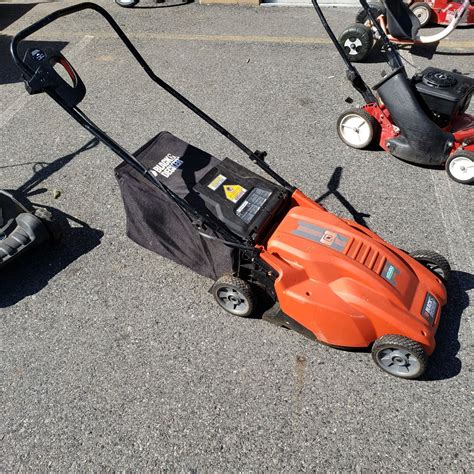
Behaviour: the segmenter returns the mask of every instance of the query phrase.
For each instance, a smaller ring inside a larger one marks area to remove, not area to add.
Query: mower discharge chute
[[[444,284],[450,273],[449,265],[443,257],[431,251],[419,251],[411,255],[390,245],[368,229],[352,221],[336,217],[292,186],[272,169],[265,160],[266,153],[250,149],[155,74],[111,16],[103,8],[91,3],[85,3],[57,11],[21,32],[12,40],[11,49],[14,60],[23,73],[27,88],[31,93],[45,92],[71,116],[125,161],[115,169],[125,205],[128,235],[141,245],[215,280],[211,290],[217,303],[229,313],[245,318],[254,314],[263,294],[273,303],[264,315],[266,319],[333,346],[371,348],[375,363],[391,375],[414,379],[423,373],[429,356],[435,348],[435,335],[447,297]],[[18,54],[18,45],[21,40],[59,18],[86,9],[93,9],[105,18],[152,80],[171,94],[237,146],[257,165],[277,182],[267,180],[229,159],[221,160],[183,141],[167,132],[161,132],[134,154],[129,153],[93,123],[78,107],[85,93],[85,88],[76,71],[58,51],[29,48],[23,60]],[[66,68],[74,85],[68,85],[51,66],[58,63]]]
[[[444,165],[450,178],[460,183],[469,184],[474,183],[474,117],[467,112],[474,90],[474,79],[457,72],[429,67],[409,79],[400,56],[379,24],[374,20],[372,11],[365,0],[360,0],[378,32],[383,43],[391,70],[379,83],[370,88],[364,81],[330,28],[316,0],[312,0],[315,9],[323,25],[347,67],[346,73],[353,86],[362,96],[366,104],[360,108],[354,108],[341,114],[337,123],[337,132],[342,141],[353,148],[363,149],[377,142],[382,149],[405,161],[426,166],[439,166]]]

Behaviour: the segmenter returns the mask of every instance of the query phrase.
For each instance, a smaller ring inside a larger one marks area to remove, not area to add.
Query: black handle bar
[[[16,64],[28,78],[32,78],[34,71],[19,57],[18,47],[19,43],[27,37],[41,29],[56,20],[62,17],[88,9],[92,9],[104,17],[151,79],[195,113],[244,152],[254,162],[283,186],[287,189],[293,191],[294,187],[292,186],[272,169],[264,160],[266,152],[253,151],[245,145],[217,122],[156,75],[120,27],[109,13],[103,8],[98,5],[91,2],[86,2],[58,10],[38,21],[21,31],[12,39],[10,48],[12,56]]]

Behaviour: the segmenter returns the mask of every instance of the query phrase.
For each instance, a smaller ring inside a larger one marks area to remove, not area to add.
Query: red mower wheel
[[[425,26],[431,21],[432,11],[429,5],[423,2],[414,2],[409,8],[415,15],[418,19],[422,28]]]
[[[353,148],[359,149],[363,149],[367,147],[377,138],[380,131],[380,126],[376,119],[364,109],[354,108],[342,113],[339,117],[337,123],[337,132],[341,140],[347,145]]]
[[[451,179],[459,183],[466,184],[474,184],[474,152],[466,150],[458,150],[447,159],[445,166],[446,172]]]

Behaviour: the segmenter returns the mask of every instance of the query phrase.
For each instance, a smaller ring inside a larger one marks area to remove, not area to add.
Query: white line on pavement
[[[472,244],[469,237],[464,230],[455,199],[454,198],[450,181],[441,173],[430,170],[431,177],[433,181],[435,193],[444,226],[450,253],[450,261],[455,264],[456,269],[462,269],[470,273],[474,273],[474,268],[472,254]],[[462,255],[462,259],[456,255]]]

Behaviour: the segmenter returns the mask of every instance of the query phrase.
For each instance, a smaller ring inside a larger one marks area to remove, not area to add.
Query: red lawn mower
[[[409,4],[411,10],[419,20],[421,27],[423,27],[430,23],[441,25],[449,25],[453,20],[457,12],[463,8],[463,2],[460,0],[449,1],[443,0],[415,0]],[[457,25],[470,25],[474,24],[474,1],[470,0],[469,4],[464,14],[462,14]]]
[[[408,162],[428,166],[439,166],[444,165],[450,178],[459,183],[470,184],[474,183],[474,117],[467,112],[474,89],[474,79],[457,72],[430,67],[410,78],[407,75],[400,56],[373,15],[372,11],[366,0],[360,0],[368,17],[374,24],[384,45],[391,71],[377,84],[370,88],[364,81],[330,28],[316,0],[312,0],[315,9],[323,25],[342,58],[347,68],[347,77],[355,88],[364,98],[366,105],[346,111],[339,118],[337,124],[338,134],[342,141],[353,148],[364,149],[375,143],[394,156]]]
[[[393,44],[409,46],[410,45],[436,43],[447,37],[458,25],[465,21],[465,15],[468,11],[472,22],[473,11],[472,0],[460,0],[460,3],[433,0],[433,3],[448,5],[439,16],[449,20],[446,27],[440,32],[433,35],[425,36],[419,34],[419,29],[431,19],[430,7],[422,2],[414,3],[411,8],[402,0],[383,0],[377,3],[369,3],[360,1],[363,7],[356,15],[356,23],[345,29],[339,37],[339,43],[346,53],[351,62],[361,62],[365,60],[376,44],[380,44],[382,31]],[[369,8],[371,14],[369,17],[367,8]]]

